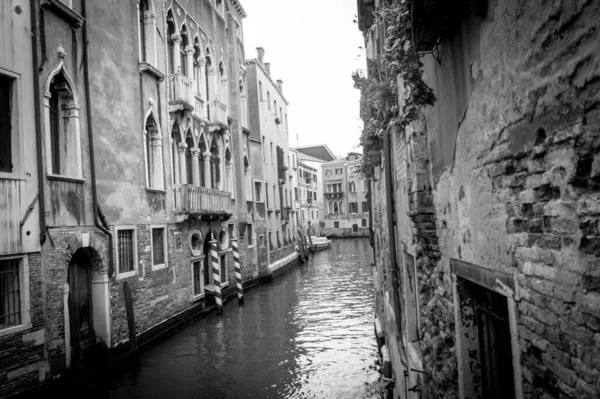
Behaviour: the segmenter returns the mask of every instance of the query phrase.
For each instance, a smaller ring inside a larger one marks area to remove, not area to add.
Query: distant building
[[[323,179],[321,165],[324,163],[332,161],[336,159],[336,157],[328,147],[327,145],[323,144],[298,147],[294,148],[298,154],[298,161],[301,161],[304,165],[317,169],[317,184],[312,183],[312,190],[317,192],[316,199],[313,201],[312,206],[316,211],[318,210],[319,227],[322,228],[324,219],[323,194],[323,187],[322,183]]]
[[[369,232],[368,228],[369,210],[367,202],[367,183],[357,171],[360,164],[361,154],[350,152],[346,158],[322,164],[324,207],[325,208],[323,233],[328,236],[368,236]]]
[[[310,166],[299,160],[297,173],[298,191],[300,206],[300,224],[304,232],[310,230],[311,235],[320,235],[319,217],[322,212],[321,204],[317,201],[319,182],[318,173],[318,169]]]

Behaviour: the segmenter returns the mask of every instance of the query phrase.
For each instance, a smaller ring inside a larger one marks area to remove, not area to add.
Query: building
[[[67,373],[68,369],[94,366],[97,353],[119,354],[128,351],[129,330],[126,312],[125,284],[131,289],[137,339],[142,346],[157,335],[237,292],[233,241],[238,244],[242,283],[247,287],[274,276],[292,257],[293,216],[287,141],[287,103],[281,91],[281,80],[274,84],[262,63],[245,62],[242,21],[247,15],[238,0],[185,0],[120,2],[109,7],[104,2],[47,0],[42,2],[7,1],[0,6],[1,35],[0,80],[0,380],[0,396],[10,396]],[[272,114],[267,119],[267,103],[259,103],[256,86],[260,80],[273,95]],[[263,164],[261,134],[276,144],[267,165]],[[271,186],[255,194],[255,180]],[[274,248],[267,252],[266,234],[271,233]],[[211,249],[217,253],[215,264],[209,255]]]
[[[297,258],[293,241],[296,228],[293,203],[293,173],[289,166],[290,162],[289,136],[287,110],[288,102],[283,94],[283,81],[274,79],[271,75],[270,64],[264,61],[265,50],[257,47],[257,58],[246,60],[246,73],[249,110],[249,125],[254,151],[253,160],[261,160],[262,169],[257,167],[257,173],[252,181],[256,203],[257,213],[264,224],[257,233],[258,237],[259,254],[258,263],[267,267],[267,273],[273,273],[284,267],[288,266]],[[261,143],[259,155],[258,152],[257,142]]]
[[[323,234],[327,236],[346,237],[365,237],[369,235],[369,210],[367,200],[367,185],[365,180],[358,171],[362,155],[352,152],[344,159],[340,159],[322,164],[324,208],[325,212]]]
[[[598,2],[547,5],[541,1],[521,2],[510,0],[447,3],[440,1],[414,2],[414,9],[407,9],[408,2],[390,2],[385,26],[372,16],[383,7],[383,0],[357,1],[359,26],[364,35],[368,61],[368,78],[354,77],[362,93],[364,168],[370,172],[377,332],[390,360],[390,389],[397,398],[600,398],[600,289],[599,182],[600,111],[598,104],[599,61]],[[411,79],[407,81],[388,71],[386,81],[377,61],[378,56],[397,57],[398,65],[410,66]],[[395,120],[394,109],[412,110]],[[397,97],[384,89],[400,84]],[[415,57],[417,53],[422,64],[422,81]],[[415,24],[405,26],[407,14]],[[426,94],[431,87],[435,100]]]
[[[322,208],[317,200],[318,194],[319,179],[317,176],[319,170],[306,164],[302,161],[298,161],[297,176],[298,185],[297,189],[297,193],[299,197],[300,211],[300,226],[305,234],[309,231],[311,235],[320,236],[319,212],[322,212]]]
[[[325,211],[323,207],[323,187],[322,183],[323,179],[321,167],[323,163],[332,161],[336,159],[335,156],[326,144],[320,144],[318,145],[305,146],[294,148],[297,152],[299,161],[308,166],[317,170],[317,184],[313,185],[313,189],[316,188],[317,196],[312,205],[315,211],[318,211],[319,229],[322,229]]]

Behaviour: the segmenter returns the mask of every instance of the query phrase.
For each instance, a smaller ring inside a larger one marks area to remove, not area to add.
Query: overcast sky
[[[240,0],[249,17],[243,21],[246,59],[256,58],[256,47],[263,47],[265,51],[265,62],[271,62],[271,77],[283,80],[283,93],[290,104],[288,110],[291,147],[297,146],[296,133],[299,146],[326,143],[335,155],[344,155],[350,151],[356,151],[362,123],[359,118],[359,91],[354,89],[351,74],[355,69],[364,69],[364,52],[361,48],[364,44],[358,25],[354,21],[356,13],[356,0],[327,0],[309,1],[287,0]]]

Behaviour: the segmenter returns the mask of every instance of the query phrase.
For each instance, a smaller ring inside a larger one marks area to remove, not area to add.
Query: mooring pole
[[[231,239],[232,247],[233,251],[233,255],[235,270],[236,285],[238,298],[238,302],[240,305],[244,303],[243,290],[241,270],[239,258],[238,239],[237,237]]]
[[[125,281],[123,285],[126,313],[127,320],[129,333],[130,353],[133,367],[138,371],[140,367],[139,353],[136,330],[135,325],[133,305],[131,289],[129,282]]]
[[[217,249],[217,243],[213,234],[213,238],[210,242],[210,249],[212,265],[213,279],[213,285],[215,289],[215,300],[217,308],[217,314],[222,315],[223,313],[223,304],[221,288],[221,283],[219,263]]]

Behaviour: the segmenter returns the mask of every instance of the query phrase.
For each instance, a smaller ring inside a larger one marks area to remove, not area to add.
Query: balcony
[[[174,189],[175,199],[175,213],[180,214],[194,214],[211,219],[215,216],[220,216],[224,219],[228,219],[231,215],[232,211],[231,193],[214,189],[195,186],[194,185],[176,185]]]
[[[194,106],[193,115],[199,119],[208,120],[206,112],[205,103],[203,99],[196,93],[194,96]]]
[[[6,179],[0,178],[0,232],[0,254],[21,253],[21,227],[20,222],[22,215],[22,201],[21,194],[24,187],[24,182],[16,179]]]
[[[326,199],[340,199],[344,198],[344,192],[325,192],[323,194]]]
[[[209,102],[209,106],[208,117],[211,122],[215,122],[225,125],[223,126],[228,126],[227,113],[227,105],[223,103],[218,100],[214,100]]]
[[[192,81],[180,73],[169,74],[169,99],[170,111],[185,110],[183,109],[194,110],[195,102],[194,95],[193,97]]]

